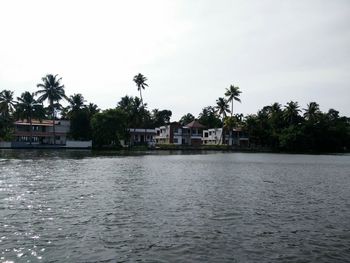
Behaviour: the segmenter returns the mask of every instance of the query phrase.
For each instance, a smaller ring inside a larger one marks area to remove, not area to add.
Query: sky
[[[278,102],[284,105],[291,100],[298,101],[302,109],[311,101],[319,102],[322,112],[332,108],[339,110],[341,115],[350,116],[350,0],[311,0],[305,1],[281,0],[146,0],[111,1],[47,0],[0,0],[0,90],[7,89],[14,91],[16,97],[25,91],[37,91],[36,86],[46,74],[58,74],[62,79],[67,95],[82,93],[87,102],[96,103],[101,109],[114,108],[122,96],[139,96],[136,86],[132,79],[136,74],[141,73],[147,77],[149,87],[142,92],[149,109],[170,109],[173,113],[172,121],[189,112],[197,117],[203,107],[216,104],[216,99],[224,96],[225,89],[231,85],[238,86],[242,92],[241,97],[242,103],[234,103],[234,113],[253,114],[266,105]]]

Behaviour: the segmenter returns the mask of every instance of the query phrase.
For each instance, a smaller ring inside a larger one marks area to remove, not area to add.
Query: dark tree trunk
[[[33,131],[32,123],[32,119],[31,112],[29,114],[30,130],[30,145],[32,145]]]
[[[50,103],[52,111],[52,115],[53,131],[53,143],[55,146],[56,142],[56,138],[55,125],[55,111],[53,105],[53,101],[50,102]]]

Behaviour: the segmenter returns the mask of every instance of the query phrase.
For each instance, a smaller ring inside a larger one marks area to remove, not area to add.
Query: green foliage
[[[126,117],[126,124],[128,128],[146,128],[148,123],[149,124],[151,119],[151,115],[149,111],[147,109],[147,104],[142,105],[141,99],[137,97],[133,98],[135,97],[124,96],[118,104],[117,109],[119,109],[125,113]]]
[[[11,141],[13,138],[14,130],[13,126],[13,122],[12,119],[4,118],[4,116],[0,115],[0,141]]]
[[[206,106],[208,107],[203,108],[201,113],[199,114],[198,119],[200,123],[207,127],[213,128],[217,128],[222,127],[222,122],[218,116],[217,116],[215,108],[211,106]]]
[[[338,111],[331,109],[326,113],[322,113],[319,109],[319,105],[315,102],[309,103],[304,111],[303,117],[299,115],[300,110],[297,102],[289,102],[282,111],[278,103],[263,107],[256,115],[248,115],[245,119],[245,127],[250,136],[250,143],[255,146],[269,147],[276,150],[304,152],[338,152],[350,149],[350,122],[348,117],[340,117]]]
[[[216,102],[216,106],[215,107],[217,111],[218,115],[222,115],[222,119],[224,120],[224,118],[228,115],[226,114],[232,112],[229,110],[228,101],[221,97],[219,97]]]
[[[91,122],[91,118],[89,110],[86,108],[82,109],[73,111],[70,115],[70,136],[75,140],[90,140],[92,137]]]
[[[114,146],[118,147],[120,144],[120,139],[125,139],[127,136],[126,131],[127,127],[126,125],[127,121],[127,117],[126,113],[122,110],[117,108],[118,109],[109,109],[104,111],[100,113],[96,113],[92,118],[91,122],[93,143],[95,147]]]
[[[137,89],[140,93],[141,102],[142,106],[144,105],[142,97],[142,89],[145,89],[145,87],[148,87],[148,84],[146,83],[147,79],[145,76],[140,73],[138,73],[138,74],[134,76],[133,80],[135,83],[137,87]]]
[[[0,114],[5,118],[10,119],[10,115],[13,113],[16,103],[13,98],[13,92],[9,90],[4,90],[0,92]]]
[[[9,90],[4,90],[0,92],[0,140],[6,141],[10,141],[12,139],[13,135],[13,116],[14,110],[16,103],[13,98],[13,92]]]
[[[170,122],[170,119],[172,115],[172,112],[169,110],[161,110],[155,109],[153,110],[152,111],[152,117],[151,115],[152,123],[152,128],[163,126]]]
[[[126,117],[126,124],[128,128],[153,128],[162,126],[169,122],[172,115],[172,112],[169,110],[163,109],[165,110],[153,109],[151,113],[147,108],[147,104],[142,105],[141,99],[137,97],[127,96],[122,97],[118,103],[117,108],[121,110],[125,113]]]
[[[39,89],[36,93],[36,95],[41,95],[38,99],[39,102],[44,102],[42,101],[48,100],[51,106],[56,102],[58,102],[63,99],[68,99],[65,93],[64,89],[64,85],[61,84],[61,79],[63,78],[58,78],[57,75],[55,75],[49,74],[42,78],[42,83],[36,84]]]
[[[179,121],[181,125],[185,125],[193,121],[194,119],[195,121],[195,117],[190,113],[186,113],[188,114],[183,115]]]
[[[34,93],[31,93],[27,91],[23,93],[20,95],[22,96],[17,98],[18,102],[16,106],[16,114],[15,112],[16,119],[26,119],[30,121],[32,120],[30,119],[44,119],[45,117],[45,111],[42,104],[37,101],[34,97]]]
[[[229,85],[231,86],[227,89],[226,90],[225,95],[227,98],[227,102],[231,102],[231,117],[233,113],[233,102],[234,100],[240,102],[241,102],[240,98],[239,97],[242,92],[239,89],[239,87],[235,87],[234,85]]]

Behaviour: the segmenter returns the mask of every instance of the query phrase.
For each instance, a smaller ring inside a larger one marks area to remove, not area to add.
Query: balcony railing
[[[55,134],[52,132],[47,132],[33,131],[32,133],[29,131],[15,131],[15,136],[26,136],[47,137],[51,137]],[[56,137],[57,136],[60,136],[67,135],[67,133],[63,132],[55,132]]]

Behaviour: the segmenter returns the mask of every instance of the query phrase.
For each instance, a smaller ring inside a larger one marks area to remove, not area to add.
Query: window
[[[178,143],[178,138],[174,138],[173,142],[176,143]]]

